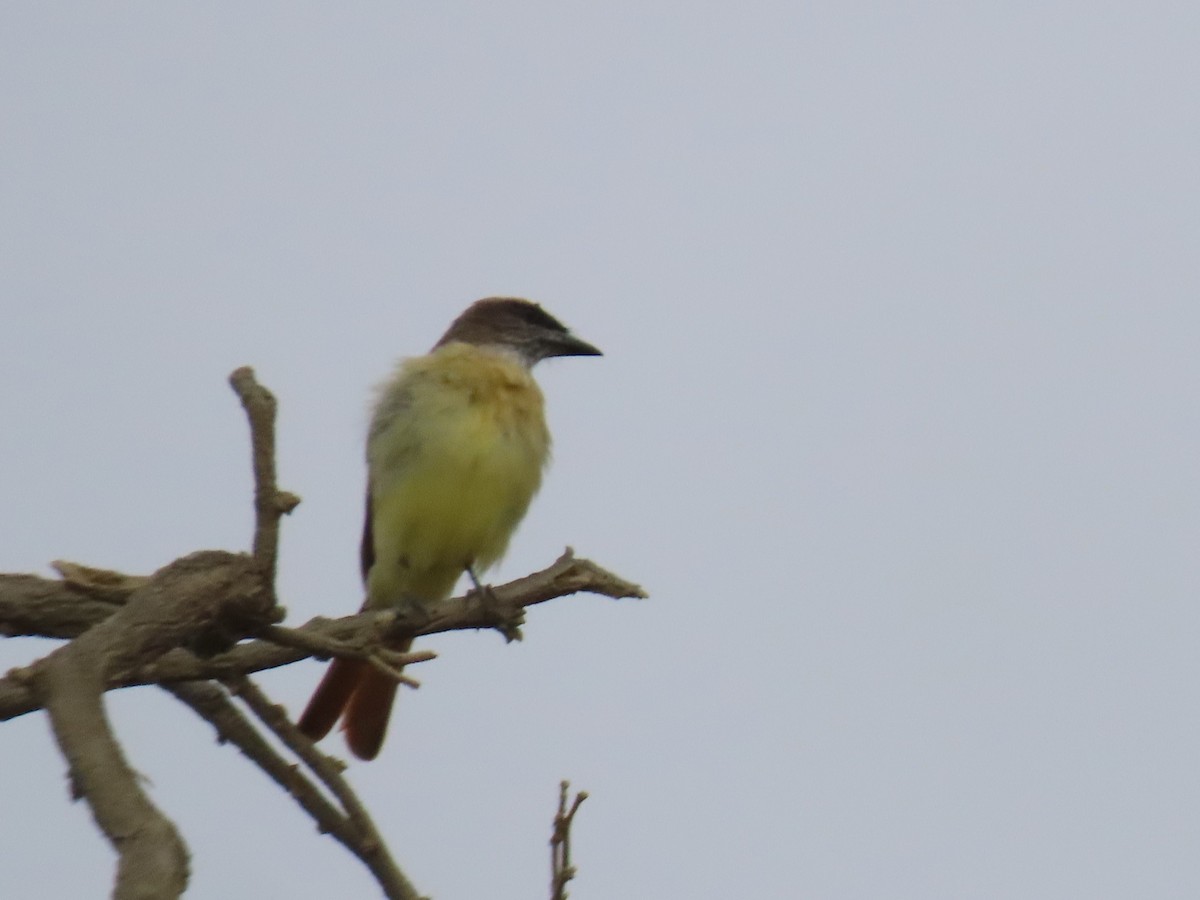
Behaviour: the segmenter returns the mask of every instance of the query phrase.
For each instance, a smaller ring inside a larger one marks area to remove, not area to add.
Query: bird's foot
[[[467,566],[466,571],[473,585],[470,596],[478,603],[483,617],[491,621],[493,627],[502,634],[507,642],[518,641],[524,639],[520,627],[524,622],[524,610],[520,606],[514,608],[502,602],[490,585],[482,584],[471,566]]]

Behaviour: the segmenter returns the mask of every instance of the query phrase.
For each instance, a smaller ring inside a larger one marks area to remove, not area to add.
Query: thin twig
[[[316,822],[321,832],[334,834],[341,842],[353,841],[355,837],[347,819],[297,767],[282,757],[230,700],[227,690],[213,683],[188,682],[161,686],[211,724],[217,732],[218,741],[231,743],[293,797]]]
[[[273,626],[261,632],[260,637],[274,644],[301,649],[314,658],[325,659],[336,657],[366,660],[386,671],[436,659],[438,654],[429,650],[399,652],[383,646],[374,647],[370,646],[365,647],[325,637],[314,631],[306,631],[278,626]],[[412,681],[411,686],[417,686],[417,682],[389,671],[399,681]]]
[[[319,773],[308,758],[305,763],[329,788],[341,807],[332,803],[311,778],[295,764],[288,761],[269,743],[231,701],[225,689],[214,684],[188,683],[163,687],[216,728],[219,741],[232,743],[248,758],[293,797],[315,822],[319,831],[330,835],[366,864],[389,900],[418,900],[419,895],[390,858],[381,838],[356,797],[348,806],[346,800],[354,794],[339,776],[339,761],[326,757]],[[294,730],[276,707],[249,680],[241,680],[235,687],[238,695],[268,728],[288,746],[293,747],[286,733]],[[331,784],[330,775],[341,783],[339,791]],[[313,755],[324,756],[309,743]]]
[[[248,678],[240,677],[228,680],[227,685],[251,710],[317,777],[328,789],[345,811],[346,818],[355,833],[355,839],[349,843],[335,832],[330,832],[369,868],[390,900],[422,900],[419,893],[392,859],[382,838],[365,808],[342,774],[345,765],[319,751],[313,742],[300,732],[287,716],[283,708],[271,702]]]
[[[277,561],[279,537],[279,522],[282,515],[289,513],[299,504],[300,498],[294,494],[278,490],[276,479],[275,454],[275,425],[277,402],[273,394],[257,382],[253,369],[247,365],[232,372],[229,380],[247,415],[250,427],[254,478],[256,523],[253,544],[253,555],[263,566],[269,580],[273,584]]]
[[[369,655],[366,660],[373,668],[400,684],[413,689],[418,689],[422,686],[420,682],[404,674],[399,667],[383,657],[380,652]]]
[[[315,658],[324,659],[335,657],[365,660],[375,668],[399,683],[414,689],[420,688],[420,682],[403,674],[401,670],[407,665],[430,661],[438,657],[433,651],[416,651],[398,652],[384,646],[361,646],[331,639],[316,633],[277,626],[272,626],[262,632],[261,637],[273,643],[304,650]]]
[[[578,792],[568,809],[569,782],[564,780],[560,784],[560,792],[558,810],[553,822],[552,836],[550,841],[552,874],[551,889],[551,900],[567,900],[568,896],[566,884],[576,876],[576,870],[571,862],[570,835],[574,817],[581,804],[589,795],[585,792]]]

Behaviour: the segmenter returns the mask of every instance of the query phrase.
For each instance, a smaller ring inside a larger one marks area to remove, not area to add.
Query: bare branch
[[[588,796],[587,792],[578,792],[568,809],[569,782],[564,780],[560,784],[560,793],[558,810],[553,822],[552,836],[550,841],[552,874],[551,889],[551,900],[567,900],[568,896],[566,884],[575,877],[576,869],[571,863],[570,840],[570,833],[574,817],[579,807]]]
[[[437,654],[431,651],[418,651],[398,652],[385,647],[373,648],[327,638],[316,632],[275,626],[261,632],[261,639],[273,644],[304,650],[309,655],[322,659],[336,657],[354,658],[380,662],[389,667],[399,668],[437,658]]]
[[[147,798],[117,744],[105,715],[101,697],[114,672],[134,670],[187,639],[200,635],[231,610],[248,617],[271,608],[261,609],[263,593],[258,573],[248,572],[244,559],[230,554],[201,553],[171,563],[130,595],[128,603],[84,634],[30,666],[24,673],[25,682],[49,713],[55,737],[68,763],[75,795],[88,802],[94,818],[119,855],[114,896],[120,900],[147,897],[164,898],[181,896],[188,879],[188,852],[174,826]],[[212,596],[205,596],[201,584],[211,589]],[[198,569],[205,577],[193,577]]]
[[[151,802],[140,787],[136,773],[129,766],[113,734],[103,708],[102,649],[81,638],[51,655],[42,665],[36,682],[49,714],[55,738],[68,764],[74,797],[88,802],[94,819],[119,855],[113,895],[117,900],[151,897],[164,899],[181,896],[188,882],[189,852],[174,825]]]
[[[108,689],[168,681],[221,679],[285,665],[313,656],[341,655],[368,659],[387,644],[389,635],[417,636],[455,630],[498,627],[518,619],[524,608],[581,591],[612,597],[646,597],[641,588],[609,572],[589,560],[574,557],[569,549],[547,569],[490,590],[494,600],[484,602],[474,592],[433,605],[426,611],[362,613],[334,620],[317,618],[298,628],[274,632],[267,626],[247,630],[246,634],[261,634],[268,639],[248,641],[224,653],[205,659],[179,649],[141,667],[109,670]],[[32,631],[33,617],[22,613],[23,603],[35,592],[38,608],[64,611],[45,636],[71,637],[87,628],[93,615],[97,623],[112,614],[114,606],[87,603],[88,615],[66,614],[72,604],[82,603],[77,588],[65,588],[61,582],[38,579],[39,592],[31,591],[28,580],[35,576],[7,576],[22,581],[11,602],[6,591],[8,581],[0,577],[0,629],[20,626],[24,634]],[[20,669],[0,680],[0,721],[40,708]],[[201,583],[186,588],[185,595],[201,600],[184,612],[196,613],[219,598],[217,588],[201,569],[194,574]],[[214,553],[218,560],[232,555]]]
[[[141,587],[150,579],[146,576],[133,576],[111,570],[97,568],[62,560],[56,560],[50,564],[60,575],[66,584],[76,587],[92,596],[118,605],[124,603],[132,592]]]
[[[344,764],[322,753],[309,738],[299,732],[282,707],[274,704],[246,677],[230,680],[229,686],[255,714],[324,784],[343,808],[345,827],[327,829],[329,833],[362,861],[373,874],[390,900],[421,900],[421,896],[392,859],[382,838],[365,808],[342,775]],[[319,827],[325,823],[318,820]]]
[[[104,691],[133,679],[134,675],[172,650],[187,645],[205,653],[220,649],[273,623],[275,608],[257,565],[250,557],[218,551],[202,551],[182,558],[159,570],[130,595],[128,603],[119,607],[85,604],[89,613],[104,612],[92,626],[81,629],[91,641],[98,641],[104,652],[101,669]],[[30,667],[13,671],[0,681],[0,720],[23,714],[41,705],[29,686],[39,662]],[[37,603],[59,611],[64,608],[66,598],[79,597],[77,588],[67,588],[63,597],[38,596]],[[63,628],[66,617],[54,619],[55,630]],[[197,657],[179,650],[187,659]],[[7,605],[0,600],[0,612]]]
[[[290,513],[300,502],[300,497],[277,489],[275,465],[275,424],[277,401],[272,393],[257,382],[253,369],[246,366],[237,369],[230,376],[230,384],[238,396],[247,415],[250,424],[255,491],[256,526],[253,542],[253,555],[263,565],[269,580],[273,583],[278,554],[279,524],[282,515]]]
[[[484,592],[471,592],[425,608],[428,622],[405,621],[398,615],[396,630],[413,636],[474,628],[493,628],[505,634],[510,627],[522,625],[524,608],[579,592],[595,593],[615,599],[630,598],[645,599],[648,595],[640,586],[621,578],[588,560],[575,557],[572,549],[568,547],[556,561],[545,569],[501,586],[490,587]]]
[[[76,637],[93,625],[109,617],[117,608],[112,603],[60,581],[27,574],[0,574],[0,637],[33,636],[66,639]]]
[[[307,743],[302,759],[326,785],[342,807],[338,808],[296,765],[284,759],[231,702],[225,690],[215,685],[194,683],[163,686],[213,726],[221,742],[230,742],[286,791],[312,818],[320,831],[331,835],[367,865],[389,900],[418,900],[419,895],[392,860],[380,836],[362,806],[340,775],[338,762],[323,756],[304,736],[298,736],[280,709],[272,704],[247,680],[235,686],[238,694],[273,732],[293,750]]]
[[[230,742],[282,787],[316,820],[322,832],[332,832],[344,826],[344,817],[306,777],[294,765],[283,758],[230,701],[228,694],[222,687],[212,683],[192,682],[163,685],[163,689],[170,693],[211,724],[216,731],[219,743]]]

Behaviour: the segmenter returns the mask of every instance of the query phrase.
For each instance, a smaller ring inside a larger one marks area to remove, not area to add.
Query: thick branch
[[[84,634],[30,666],[22,675],[38,702],[47,709],[57,741],[68,763],[75,794],[88,802],[96,822],[119,854],[114,896],[120,900],[178,897],[187,885],[188,853],[172,823],[155,808],[141,789],[112,732],[103,709],[102,696],[114,672],[141,667],[188,638],[201,634],[234,606],[241,615],[270,611],[257,609],[262,594],[260,578],[247,571],[244,559],[227,554],[203,553],[184,558],[165,568],[131,594],[128,603]],[[206,597],[201,585],[211,588],[212,597]]]
[[[136,773],[129,767],[111,729],[102,705],[104,649],[81,638],[42,661],[36,681],[38,693],[43,697],[57,742],[68,763],[74,796],[88,801],[94,819],[119,855],[113,896],[118,900],[161,900],[182,895],[188,881],[188,851],[174,825],[150,801],[140,787]]]
[[[367,656],[385,644],[387,635],[398,632],[419,635],[478,628],[504,628],[520,618],[523,608],[578,592],[595,593],[615,598],[646,596],[642,589],[585,559],[575,558],[569,550],[547,569],[492,589],[493,600],[487,601],[472,593],[436,604],[423,613],[363,613],[334,620],[316,618],[293,632],[344,645],[355,655]],[[109,669],[107,689],[151,683],[215,678],[221,679],[285,665],[322,653],[257,639],[206,660],[179,649],[151,663],[135,668]],[[22,669],[0,680],[0,721],[40,708],[26,683]],[[201,587],[184,592],[191,596],[209,590],[208,601],[215,599],[217,590],[205,579]],[[63,636],[67,625],[78,620],[54,619],[54,636]],[[79,595],[67,592],[61,597],[54,596],[53,609]],[[113,607],[94,607],[97,616],[109,613]],[[0,581],[0,600],[5,595]]]
[[[76,637],[93,625],[109,617],[117,608],[111,601],[100,599],[63,581],[22,574],[2,574],[0,578],[0,637],[34,636],[65,639]]]

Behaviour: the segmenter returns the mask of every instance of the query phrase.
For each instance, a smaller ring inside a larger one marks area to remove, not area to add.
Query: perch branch
[[[385,647],[367,648],[322,637],[318,634],[274,625],[262,633],[261,637],[270,643],[306,651],[308,655],[323,659],[337,657],[364,659],[397,681],[413,688],[419,687],[420,683],[399,671],[405,666],[435,659],[438,655],[431,651],[397,652]]]
[[[647,596],[642,589],[588,560],[575,557],[569,549],[556,562],[542,571],[491,589],[496,602],[483,604],[474,593],[449,599],[421,613],[368,612],[337,619],[317,618],[298,628],[275,633],[266,625],[249,633],[281,636],[282,645],[267,639],[252,640],[210,658],[202,658],[179,648],[152,662],[133,668],[114,668],[107,672],[106,689],[172,681],[220,679],[282,666],[312,656],[320,658],[338,654],[334,641],[348,656],[367,658],[385,644],[389,634],[423,635],[455,630],[497,627],[498,621],[511,620],[526,607],[582,591],[615,598]],[[111,615],[114,606],[87,603],[88,615],[68,614],[71,604],[86,598],[59,582],[40,579],[39,592],[30,591],[29,581],[34,576],[0,576],[0,629],[19,626],[23,632],[68,638]],[[25,681],[24,670],[16,670],[0,680],[0,722],[41,708]],[[37,608],[59,611],[45,630],[38,629],[21,602],[35,592]],[[218,598],[213,586],[202,571],[195,572],[200,583],[186,592],[191,596],[202,592],[203,601],[189,609],[192,613]],[[319,649],[298,648],[296,634],[317,641]],[[6,586],[13,579],[22,579],[16,597],[10,598]]]

